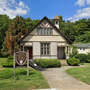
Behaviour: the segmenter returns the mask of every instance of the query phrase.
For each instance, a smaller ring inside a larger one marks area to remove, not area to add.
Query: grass
[[[30,75],[28,78],[26,75],[27,73],[25,68],[17,68],[16,71],[16,76],[14,79],[13,70],[14,72],[13,68],[2,68],[1,64],[6,61],[7,58],[0,58],[0,90],[25,90],[40,89],[49,88],[49,86],[47,82],[43,76],[40,71],[37,71],[33,69],[28,70],[30,71]]]
[[[14,79],[13,70],[12,68],[6,68],[8,69],[0,70],[0,90],[2,89],[3,90],[29,90],[36,89],[49,88],[49,85],[48,84],[42,75],[41,72],[31,69],[30,70],[30,75],[28,78],[26,75],[26,70],[24,67],[23,69],[21,68],[18,69],[17,67],[16,72],[16,76]]]
[[[90,67],[90,63],[84,63],[84,65]]]
[[[1,68],[1,64],[5,62],[7,58],[0,58],[0,66]]]
[[[85,65],[84,63],[85,67],[75,68],[73,68],[66,70],[67,73],[71,75],[77,79],[90,85],[90,63],[85,63]]]

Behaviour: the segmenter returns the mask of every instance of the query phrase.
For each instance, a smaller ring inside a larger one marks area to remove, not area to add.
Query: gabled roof
[[[65,38],[68,44],[72,44],[72,42],[65,34],[64,36],[64,32],[63,34],[54,24],[53,26],[52,22],[45,16],[42,20],[31,29],[28,34],[27,34],[22,38],[18,41],[20,42],[26,37],[39,25],[45,20],[47,20],[47,21],[57,32],[61,34],[61,36]]]

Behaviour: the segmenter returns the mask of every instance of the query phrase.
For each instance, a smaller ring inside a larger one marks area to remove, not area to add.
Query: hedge
[[[87,63],[90,63],[90,53],[88,53],[87,58]]]
[[[85,54],[78,54],[74,56],[76,57],[75,58],[79,59],[81,63],[86,63],[87,61],[87,55]]]
[[[80,60],[75,58],[74,56],[73,58],[71,58],[67,59],[67,64],[71,66],[78,66],[80,64]]]
[[[56,59],[37,59],[33,61],[38,65],[43,68],[49,68],[56,67],[60,67],[61,65],[60,60]]]
[[[5,62],[3,63],[2,64],[3,67],[13,67],[13,56],[9,56]]]
[[[87,59],[90,60],[90,53],[87,54]]]
[[[88,58],[87,63],[90,63],[90,59],[89,60]]]

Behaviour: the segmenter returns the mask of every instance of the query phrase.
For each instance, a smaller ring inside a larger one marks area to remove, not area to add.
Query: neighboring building
[[[32,30],[30,30],[30,32],[21,39],[20,42],[21,48],[24,50],[29,50],[29,58],[32,59],[46,58],[51,59],[64,59],[69,57],[70,51],[70,47],[68,46],[70,46],[72,42],[66,37],[67,36],[63,34],[59,28],[59,18],[57,15],[54,20],[55,24],[52,24],[51,20],[50,20],[46,17],[43,18],[38,24],[34,26]]]
[[[90,43],[86,44],[74,44],[75,47],[77,47],[78,53],[82,54],[86,54],[90,53]]]

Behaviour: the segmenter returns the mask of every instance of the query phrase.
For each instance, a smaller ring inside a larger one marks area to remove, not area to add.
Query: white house
[[[68,57],[70,53],[70,46],[72,42],[71,42],[67,36],[63,34],[59,28],[59,18],[57,15],[54,19],[55,24],[51,24],[53,23],[46,17],[43,18],[38,24],[34,26],[32,30],[30,30],[30,32],[21,39],[20,42],[21,48],[23,48],[23,50],[28,50],[29,52],[29,58],[32,59],[39,59],[43,58],[52,59],[63,59],[68,58]]]
[[[74,44],[75,47],[77,47],[78,53],[81,54],[86,54],[90,53],[90,43],[86,44]]]

